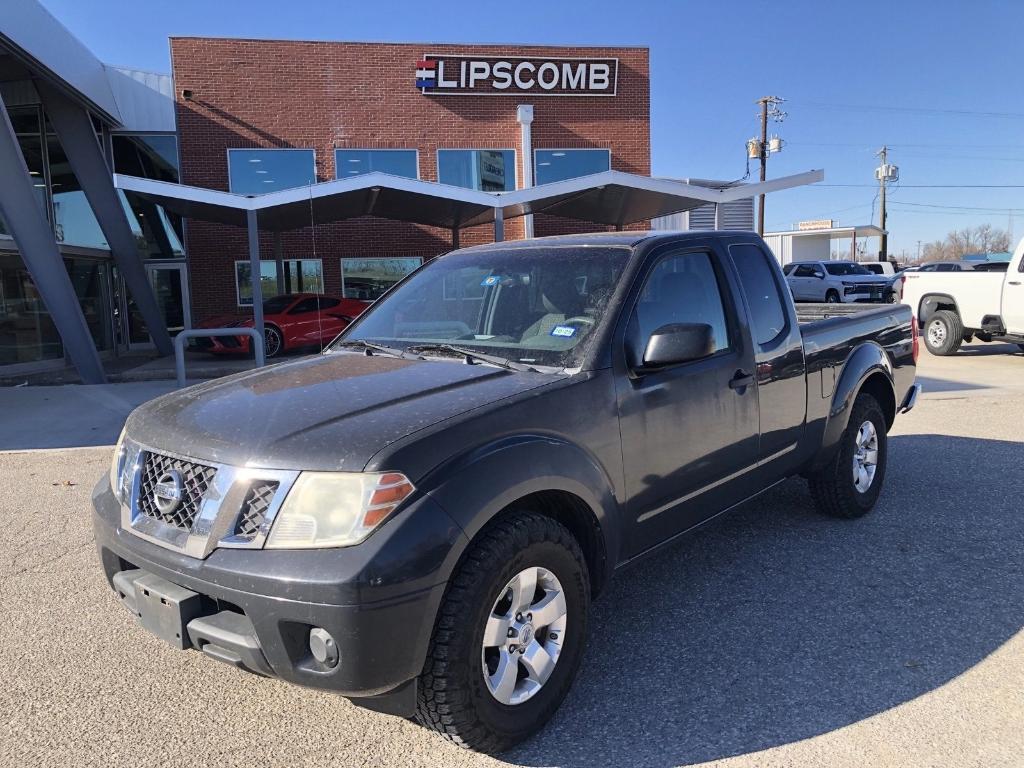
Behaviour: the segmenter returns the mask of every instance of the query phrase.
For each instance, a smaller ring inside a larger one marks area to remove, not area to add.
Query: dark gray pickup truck
[[[820,513],[855,518],[871,510],[884,484],[888,433],[897,414],[914,406],[917,335],[909,306],[805,308],[815,319],[799,317],[776,261],[759,238],[749,233],[635,233],[543,238],[464,249],[430,261],[379,300],[322,354],[215,381],[155,399],[130,415],[107,477],[93,492],[94,524],[103,568],[118,597],[146,628],[180,649],[192,648],[244,670],[338,693],[372,709],[412,717],[461,745],[494,753],[540,729],[565,697],[584,651],[590,602],[618,569],[788,477],[804,476]]]

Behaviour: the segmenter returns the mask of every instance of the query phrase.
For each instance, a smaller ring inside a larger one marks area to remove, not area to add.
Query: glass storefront
[[[73,257],[65,257],[64,262],[94,342],[98,351],[106,351],[113,348],[113,318],[110,310],[111,304],[109,274],[110,262],[103,260]]]
[[[82,188],[59,141],[55,135],[48,135],[47,140],[47,153],[51,187],[55,234],[58,243],[109,250],[109,246]]]
[[[19,253],[0,251],[0,365],[36,362],[62,358],[63,352],[60,337]]]

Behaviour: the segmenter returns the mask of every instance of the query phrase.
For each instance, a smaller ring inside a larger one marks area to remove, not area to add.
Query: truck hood
[[[881,275],[845,275],[843,276],[832,276],[837,280],[847,283],[856,284],[869,284],[886,285],[892,278]]]
[[[349,352],[334,352],[211,381],[160,397],[138,408],[127,421],[127,437],[151,449],[219,463],[277,469],[362,470],[373,455],[395,441],[451,417],[487,406],[557,380],[561,375],[512,371],[485,365],[470,365],[458,360],[416,360]]]

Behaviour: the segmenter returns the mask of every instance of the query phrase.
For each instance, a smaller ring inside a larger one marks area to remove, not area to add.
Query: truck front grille
[[[138,509],[140,513],[186,531],[191,530],[205,495],[216,473],[214,467],[179,459],[153,452],[145,452],[139,484]],[[173,482],[175,477],[180,477],[181,496],[176,505],[156,496],[156,484]]]
[[[250,486],[243,501],[236,525],[235,535],[242,539],[251,540],[256,537],[265,521],[267,513],[279,485],[277,481],[265,481],[257,480]]]

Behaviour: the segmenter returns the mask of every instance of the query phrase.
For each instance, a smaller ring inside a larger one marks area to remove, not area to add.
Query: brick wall
[[[437,148],[516,149],[519,180],[524,159],[515,109],[522,103],[534,104],[533,148],[610,148],[612,169],[641,174],[650,174],[649,93],[648,49],[307,42],[193,38],[171,38],[182,184],[228,190],[227,149],[251,147],[315,148],[318,182],[335,178],[334,148],[418,148],[420,176],[423,180],[437,181]],[[426,53],[557,57],[617,57],[620,62],[616,97],[506,96],[424,96],[414,86],[416,62]],[[341,295],[340,258],[346,256],[433,256],[450,249],[451,232],[423,226],[366,217],[287,233],[283,237],[285,258],[322,258],[326,293]],[[216,314],[245,312],[236,306],[234,261],[248,257],[244,229],[189,220],[187,231],[193,317],[196,321]],[[601,229],[595,225],[537,215],[536,236]],[[491,241],[491,225],[462,230],[461,245]],[[522,237],[522,222],[514,219],[506,222],[506,239]],[[272,237],[265,233],[261,237],[262,258],[273,258]],[[192,101],[181,100],[182,89],[193,91]]]

